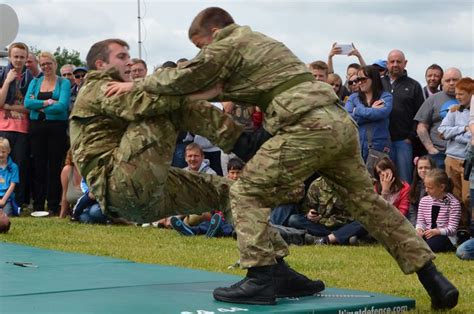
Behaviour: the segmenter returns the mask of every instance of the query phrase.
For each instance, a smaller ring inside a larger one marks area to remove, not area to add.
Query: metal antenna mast
[[[140,0],[137,0],[138,8],[138,54],[140,59],[142,59],[142,48],[141,31],[141,21],[140,4]]]

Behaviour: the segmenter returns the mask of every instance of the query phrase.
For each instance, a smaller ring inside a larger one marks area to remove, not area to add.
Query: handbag
[[[374,173],[375,167],[378,161],[384,158],[390,158],[388,154],[389,150],[388,147],[385,147],[384,151],[380,151],[373,148],[372,141],[372,132],[371,128],[368,128],[367,132],[368,140],[368,154],[366,162],[366,167],[369,173],[372,177],[374,177]]]

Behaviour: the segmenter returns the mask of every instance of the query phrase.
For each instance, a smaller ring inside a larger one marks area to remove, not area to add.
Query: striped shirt
[[[440,231],[441,235],[451,236],[455,235],[460,222],[461,212],[460,202],[451,193],[447,193],[445,197],[441,200],[435,199],[428,195],[422,198],[421,198],[418,209],[416,228],[418,229],[427,230],[432,229],[432,206],[439,206],[440,208],[438,216],[436,221],[437,227]]]

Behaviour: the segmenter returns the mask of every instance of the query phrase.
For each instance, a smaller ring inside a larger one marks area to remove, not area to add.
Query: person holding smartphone
[[[328,72],[330,73],[334,73],[333,58],[336,55],[342,55],[353,56],[357,57],[360,66],[365,66],[366,64],[361,54],[358,49],[357,49],[353,43],[349,44],[340,44],[336,42],[332,44],[332,46],[330,52],[329,51],[327,66],[328,64]],[[349,74],[349,68],[348,66],[348,70],[347,74]]]

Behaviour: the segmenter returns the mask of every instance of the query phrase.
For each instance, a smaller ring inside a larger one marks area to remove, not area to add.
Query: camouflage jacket
[[[157,145],[163,164],[163,180],[165,180],[172,158],[178,131],[182,130],[201,134],[207,137],[224,150],[230,150],[242,131],[242,127],[234,123],[231,117],[225,114],[205,101],[198,101],[190,102],[184,97],[152,95],[145,92],[136,90],[120,96],[106,97],[105,92],[107,82],[120,80],[118,71],[113,68],[106,71],[90,71],[79,93],[70,117],[70,135],[73,158],[81,173],[86,178],[90,188],[101,204],[103,211],[106,207],[105,200],[107,185],[107,175],[117,161],[130,160],[134,155],[139,154],[150,146]],[[127,132],[128,126],[137,123],[146,123],[147,119],[157,119],[160,124],[161,134],[154,134],[153,138],[137,132]]]
[[[321,177],[312,182],[303,201],[303,208],[306,212],[310,209],[315,209],[322,217],[319,222],[329,228],[336,228],[353,221],[349,213],[345,208],[343,204],[340,200],[334,193],[331,188],[323,178]]]
[[[280,85],[297,76],[310,73],[308,68],[283,44],[260,33],[252,31],[249,27],[232,24],[215,33],[212,43],[204,47],[196,57],[177,68],[168,68],[160,70],[149,76],[135,85],[140,89],[156,94],[181,95],[208,89],[218,83],[224,83],[224,90],[220,100],[226,100],[259,106],[264,113],[264,127],[269,133],[276,134],[283,126],[292,125],[303,115],[315,107],[337,103],[338,99],[330,85],[312,80],[297,85],[273,97],[270,103],[262,103],[262,96]]]

